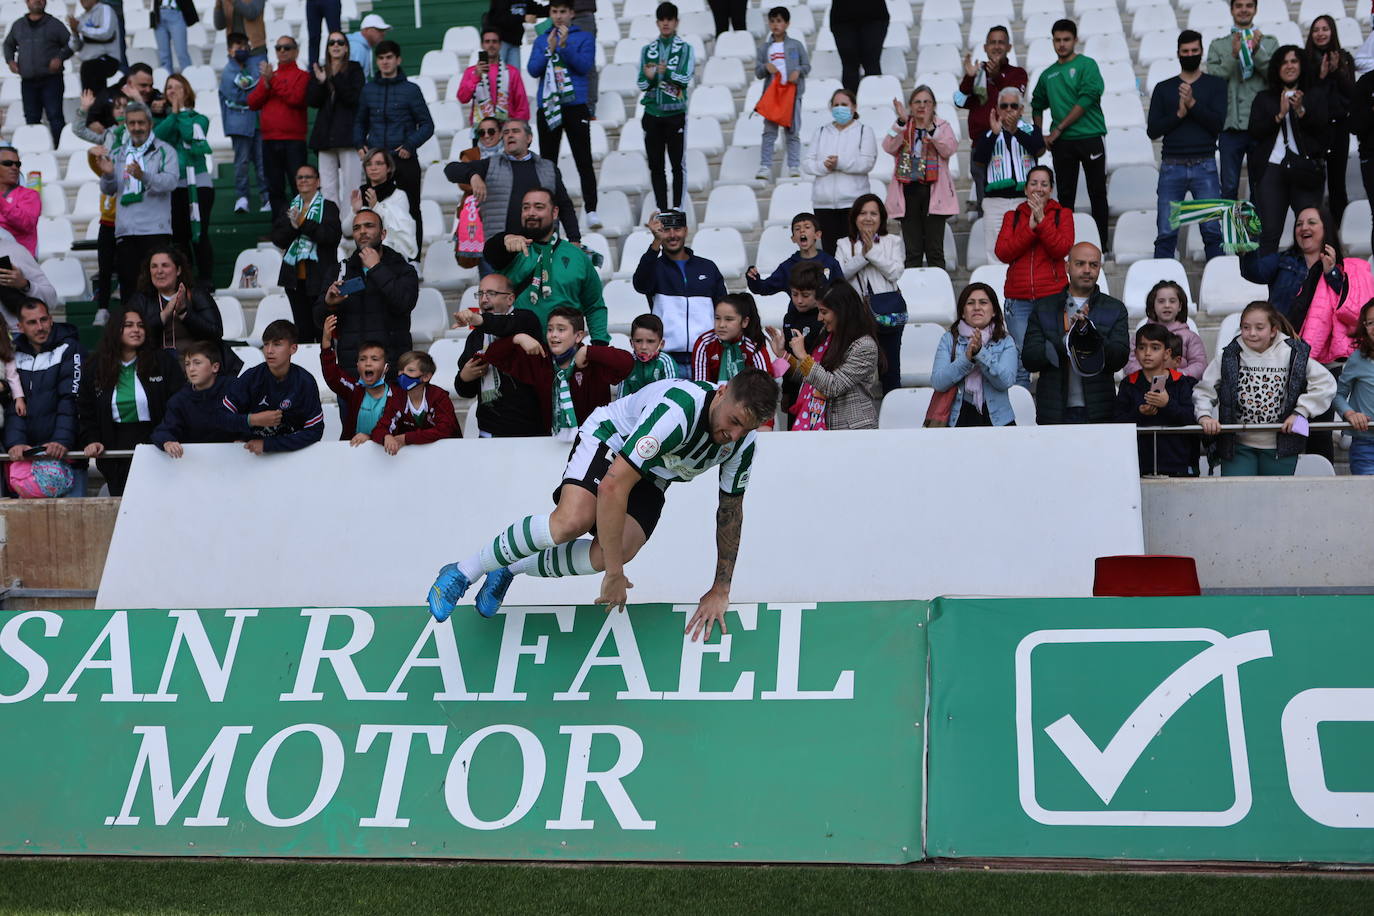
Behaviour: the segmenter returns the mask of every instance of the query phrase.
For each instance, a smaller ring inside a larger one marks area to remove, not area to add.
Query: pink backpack
[[[8,482],[13,493],[20,498],[53,498],[65,495],[74,484],[74,474],[65,461],[50,458],[25,461],[13,461],[8,466]]]

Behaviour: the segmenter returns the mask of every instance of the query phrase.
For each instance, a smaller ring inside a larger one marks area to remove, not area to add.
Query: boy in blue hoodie
[[[1135,355],[1142,369],[1125,377],[1120,384],[1116,402],[1115,421],[1135,424],[1141,427],[1184,426],[1196,423],[1191,392],[1196,380],[1173,369],[1175,354],[1182,351],[1181,339],[1162,325],[1148,322],[1136,332]],[[1198,477],[1199,438],[1191,435],[1140,435],[1138,439],[1139,466],[1142,474],[1181,477]]]
[[[232,416],[231,423],[238,435],[247,439],[244,447],[254,454],[297,450],[320,441],[324,430],[324,418],[316,381],[308,371],[291,363],[291,358],[298,350],[296,328],[290,321],[280,319],[270,323],[264,331],[262,350],[265,362],[246,371],[230,384],[222,403]]]
[[[794,215],[791,226],[793,242],[799,250],[787,258],[766,278],[762,277],[757,268],[751,265],[746,273],[746,280],[749,291],[758,297],[788,291],[793,268],[801,262],[815,262],[823,269],[826,285],[844,277],[837,259],[821,248],[821,233],[816,216],[808,211]]]
[[[250,208],[250,170],[255,174],[262,212],[271,211],[267,195],[263,152],[258,113],[247,106],[247,97],[259,80],[258,64],[265,58],[251,56],[249,38],[242,33],[230,32],[227,36],[228,58],[221,73],[219,93],[223,129],[233,146],[236,196],[234,212],[248,212]]]
[[[574,14],[574,0],[552,0],[549,4],[549,28],[535,38],[528,65],[529,74],[540,79],[537,95],[537,123],[541,158],[557,164],[562,137],[566,133],[580,179],[588,229],[601,229],[602,222],[597,213],[597,178],[591,150],[588,79],[595,71],[596,40],[592,34],[572,25]]]
[[[208,341],[194,341],[183,348],[182,360],[188,384],[168,400],[163,420],[151,436],[151,442],[173,458],[181,458],[184,453],[182,443],[221,443],[234,441],[241,436],[235,432],[235,418],[224,411],[223,400],[231,383],[229,379],[219,377],[221,357],[219,345]]]

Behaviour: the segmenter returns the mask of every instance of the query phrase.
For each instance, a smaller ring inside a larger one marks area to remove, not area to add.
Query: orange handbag
[[[779,76],[775,75],[766,88],[755,107],[754,111],[766,119],[782,127],[790,130],[792,126],[797,87],[795,83],[783,82]]]

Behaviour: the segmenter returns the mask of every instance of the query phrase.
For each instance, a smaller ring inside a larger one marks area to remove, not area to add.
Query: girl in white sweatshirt
[[[1242,312],[1239,338],[1226,345],[1207,367],[1193,393],[1195,413],[1206,434],[1219,435],[1221,424],[1282,424],[1281,432],[1257,431],[1222,435],[1217,446],[1223,476],[1291,476],[1306,445],[1306,422],[1328,410],[1337,389],[1331,372],[1310,357],[1310,346],[1297,337],[1288,321],[1266,301],[1255,301]]]

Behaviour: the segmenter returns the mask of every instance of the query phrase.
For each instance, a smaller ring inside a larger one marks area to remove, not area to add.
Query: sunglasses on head
[[[13,168],[17,168],[21,166],[21,160],[6,160],[0,160],[0,166]]]

